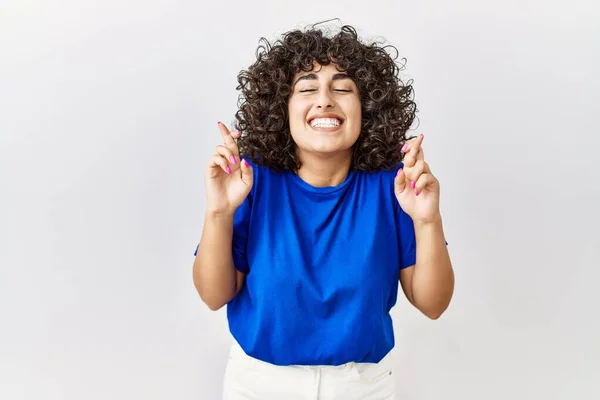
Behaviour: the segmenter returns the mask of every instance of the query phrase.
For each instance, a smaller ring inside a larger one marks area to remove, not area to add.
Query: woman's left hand
[[[412,218],[414,223],[426,223],[435,222],[440,219],[439,201],[440,191],[439,182],[431,172],[429,166],[424,160],[424,154],[422,146],[424,136],[421,134],[415,139],[409,142],[408,141],[402,151],[406,153],[403,162],[404,166],[398,172],[394,182],[395,188],[395,195],[402,209]]]

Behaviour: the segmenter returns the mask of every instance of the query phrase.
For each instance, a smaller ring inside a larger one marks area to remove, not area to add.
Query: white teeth
[[[338,119],[334,118],[315,118],[310,123],[312,127],[321,127],[325,128],[330,127],[336,127],[340,125],[340,121]]]

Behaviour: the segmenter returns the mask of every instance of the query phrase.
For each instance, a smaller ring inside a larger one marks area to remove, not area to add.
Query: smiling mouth
[[[343,124],[343,120],[333,117],[328,117],[326,118],[315,118],[309,121],[310,126],[315,129],[335,129]]]

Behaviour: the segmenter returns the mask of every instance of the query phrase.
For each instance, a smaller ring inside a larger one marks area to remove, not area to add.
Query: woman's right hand
[[[247,197],[253,185],[253,174],[252,167],[244,160],[240,160],[239,151],[236,140],[240,135],[238,131],[230,132],[228,128],[219,122],[218,126],[221,132],[223,139],[223,144],[216,147],[216,151],[211,158],[205,176],[207,199],[207,212],[215,214],[232,215]]]

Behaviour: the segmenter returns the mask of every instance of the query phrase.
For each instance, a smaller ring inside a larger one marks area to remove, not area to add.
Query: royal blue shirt
[[[232,249],[234,263],[237,269],[247,274],[245,285],[226,307],[231,334],[249,356],[277,365],[338,365],[349,362],[379,362],[394,346],[394,335],[390,310],[396,304],[400,270],[415,264],[416,252],[414,227],[411,219],[400,207],[394,194],[395,171],[366,172],[351,171],[343,183],[330,187],[313,187],[291,172],[277,172],[253,163],[254,183],[251,192],[235,213]]]

